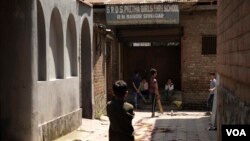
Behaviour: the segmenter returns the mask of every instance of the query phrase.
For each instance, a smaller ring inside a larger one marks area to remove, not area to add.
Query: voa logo
[[[237,129],[226,129],[227,135],[229,136],[233,135],[234,136],[246,136],[246,133],[244,129],[239,129],[241,130]]]

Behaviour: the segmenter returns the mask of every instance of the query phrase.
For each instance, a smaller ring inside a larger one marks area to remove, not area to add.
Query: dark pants
[[[117,135],[113,134],[111,135],[110,133],[109,137],[109,141],[135,141],[135,140],[134,136],[127,136],[119,134],[115,134]]]
[[[143,91],[141,91],[141,94],[147,99],[149,99],[149,91],[147,90]]]
[[[209,94],[208,100],[207,101],[208,111],[212,111],[213,102],[214,94]]]
[[[152,100],[152,115],[156,114],[155,113],[156,101],[156,94],[152,93],[151,92]]]

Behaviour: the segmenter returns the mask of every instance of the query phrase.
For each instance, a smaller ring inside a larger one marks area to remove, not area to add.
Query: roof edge
[[[90,7],[93,7],[93,4],[88,1],[82,0],[77,0],[84,4]]]
[[[111,4],[109,5],[116,4],[149,4],[153,3],[151,4],[164,3],[176,4],[180,3],[178,4],[187,3],[196,3],[200,1],[201,0],[166,0],[150,1],[144,1],[140,2],[136,1],[129,1],[131,2],[120,0],[122,1],[114,1],[110,0],[102,1],[97,1],[95,2],[90,0],[89,2],[94,5],[107,5]]]

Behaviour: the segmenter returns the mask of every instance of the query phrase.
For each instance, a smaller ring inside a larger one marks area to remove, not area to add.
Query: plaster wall
[[[81,100],[81,84],[82,80],[80,80],[80,58],[81,56],[80,52],[83,44],[81,38],[84,37],[91,37],[91,32],[87,33],[82,33],[82,25],[84,20],[87,20],[90,32],[92,24],[91,12],[91,8],[78,1],[60,0],[41,0],[40,3],[44,13],[46,44],[46,80],[42,81],[38,79],[34,80],[35,90],[38,100],[38,120],[40,139],[43,140],[51,140],[75,129],[81,124],[82,102],[86,102]],[[34,77],[38,76],[36,68],[38,64],[34,63]],[[87,94],[92,95],[92,88],[90,84],[90,88]],[[92,57],[90,54],[87,58],[91,64]],[[90,48],[89,55],[91,52],[91,44],[85,48]],[[91,65],[86,66],[82,68],[91,68]],[[88,78],[91,79],[91,71],[90,73]],[[34,56],[34,60],[36,60],[36,56],[39,52]],[[84,99],[87,101],[91,101],[91,99]],[[87,34],[84,36],[81,34]],[[67,126],[62,126],[63,124]]]
[[[0,62],[3,69],[1,69],[0,109],[1,131],[1,139],[27,141],[52,140],[77,128],[81,123],[82,114],[81,105],[81,93],[80,89],[82,80],[80,80],[80,53],[81,43],[80,38],[87,36],[91,44],[92,29],[92,7],[75,0],[36,0],[14,1],[3,0],[0,4],[1,8],[0,17],[4,20],[1,25],[1,41]],[[89,24],[89,31],[86,36],[81,36],[82,23],[85,19]],[[75,24],[75,28],[70,28],[71,33],[76,33],[69,35],[68,20],[70,16],[73,20]],[[88,61],[90,65],[84,68],[91,67],[92,59],[92,44],[85,48],[90,48]],[[90,88],[87,94],[92,95],[92,86],[90,83]],[[90,71],[88,79],[91,83],[92,76]],[[56,11],[55,17],[51,18],[53,11]],[[68,49],[70,45],[76,47]],[[36,13],[40,10],[40,14]],[[53,23],[50,19],[54,19]]]
[[[67,77],[66,73],[62,73],[60,77],[57,77],[57,70],[56,68],[59,62],[63,63],[64,67],[57,69],[63,69],[62,72],[65,72],[65,70],[69,70],[71,66],[69,63],[64,63],[64,60],[69,60],[68,56],[67,42],[67,27],[68,19],[71,14],[73,15],[75,22],[77,20],[75,29],[80,29],[80,22],[77,9],[78,9],[78,5],[75,1],[61,0],[62,1],[54,0],[41,0],[40,2],[43,9],[44,15],[45,26],[46,48],[46,65],[47,72],[46,77],[48,78],[44,81],[39,81],[37,78],[35,82],[36,86],[36,89],[39,101],[38,100],[39,105],[38,110],[39,108],[39,123],[42,123],[48,120],[51,120],[56,117],[70,112],[79,108],[79,101],[73,100],[72,103],[74,108],[70,110],[66,107],[70,107],[69,102],[66,101],[70,99],[79,99],[79,74],[70,78]],[[34,77],[38,76],[36,69],[38,65],[34,60]],[[78,38],[80,33],[76,31],[71,32],[77,32],[76,37],[75,44],[79,44]],[[54,108],[58,108],[57,109],[53,111],[60,111],[56,114],[51,114],[50,110]],[[38,50],[35,54],[34,59],[35,61],[39,53]],[[59,48],[62,52],[62,54],[57,54]],[[62,105],[58,107],[58,100]],[[56,60],[59,59],[58,55],[61,55],[61,60]],[[79,57],[79,51],[75,54]],[[76,67],[79,68],[79,60]],[[58,39],[58,35],[63,37]],[[77,46],[77,50],[79,50],[79,45]],[[64,109],[63,111],[59,110],[60,108]],[[49,100],[51,102],[49,105]]]
[[[34,97],[32,94],[33,88],[32,80],[33,80],[31,65],[32,63],[32,53],[33,49],[32,46],[36,43],[31,37],[35,34],[31,31],[35,28],[33,28],[34,9],[35,4],[34,4],[33,0],[15,1],[4,0],[0,2],[0,8],[1,10],[0,15],[1,21],[0,32],[1,36],[0,41],[0,63],[1,67],[0,72],[1,76],[0,83],[0,108],[1,106],[0,115],[0,131],[0,140],[7,138],[6,140],[11,140],[30,141],[37,140],[36,132],[37,122],[37,113],[34,112],[34,110],[37,106],[35,103],[33,108],[32,106]]]

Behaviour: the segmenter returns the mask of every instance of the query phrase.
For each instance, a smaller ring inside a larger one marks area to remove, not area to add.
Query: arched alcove
[[[56,8],[54,8],[51,15],[50,26],[50,32],[49,36],[50,36],[49,40],[48,57],[48,66],[49,80],[58,79],[64,78],[64,65],[63,46],[63,35],[62,22],[59,10]]]
[[[76,27],[75,20],[72,14],[70,14],[68,20],[67,24],[66,41],[65,59],[65,73],[66,77],[73,76],[77,76],[77,43]]]
[[[42,6],[40,2],[41,1],[37,1],[37,25],[38,31],[37,29],[38,39],[38,58],[37,62],[38,68],[37,67],[38,75],[38,81],[46,81],[47,77],[46,60],[46,40],[45,23],[44,14]]]
[[[91,46],[90,27],[87,19],[85,19],[82,24],[81,37],[81,87],[82,105],[81,103],[83,117],[86,118],[93,118],[93,105],[92,89],[91,83],[92,85],[91,74],[92,68],[91,63],[92,59],[91,52]]]

